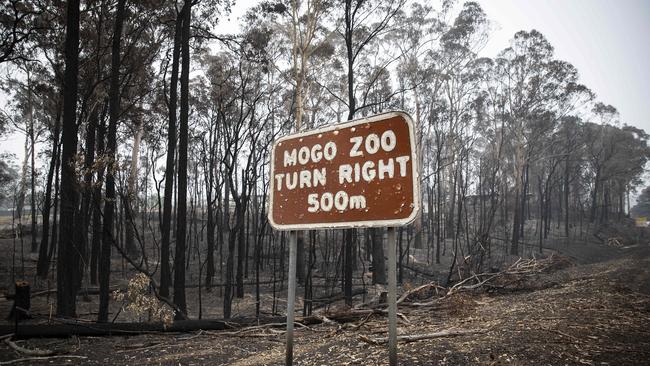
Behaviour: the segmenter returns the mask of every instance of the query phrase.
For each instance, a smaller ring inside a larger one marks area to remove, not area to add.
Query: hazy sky
[[[598,100],[616,107],[620,111],[622,122],[640,127],[650,132],[650,86],[650,0],[478,0],[492,23],[492,30],[488,44],[481,52],[481,56],[493,57],[508,44],[516,31],[536,29],[545,35],[555,48],[557,58],[570,62],[579,70],[582,82],[597,94]],[[256,1],[239,0],[230,17],[230,22],[222,20],[219,30],[223,32],[232,31],[237,24],[237,18]],[[7,141],[0,141],[0,152],[9,151],[22,156],[22,138],[14,136]]]
[[[546,36],[555,49],[556,58],[569,62],[577,68],[580,74],[581,82],[595,92],[599,101],[615,106],[620,113],[622,122],[643,128],[646,132],[650,132],[650,29],[650,0],[539,0],[535,1],[517,0],[478,0],[494,26],[490,39],[481,55],[493,57],[501,50],[507,46],[514,33],[520,30],[536,29]]]

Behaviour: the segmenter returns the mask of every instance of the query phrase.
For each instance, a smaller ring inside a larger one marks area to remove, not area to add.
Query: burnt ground
[[[406,336],[449,330],[464,330],[470,333],[454,337],[428,339],[407,343],[400,342],[398,351],[400,364],[411,365],[633,365],[650,364],[650,247],[645,239],[638,243],[621,247],[591,242],[562,243],[554,249],[572,258],[573,265],[536,274],[528,278],[523,285],[514,288],[489,291],[461,292],[426,306],[400,306],[397,310],[405,316],[398,321],[398,332]],[[281,328],[261,327],[244,331],[202,332],[167,334],[151,334],[128,337],[76,337],[65,339],[33,339],[15,342],[22,347],[47,349],[59,352],[59,358],[17,363],[40,365],[64,364],[171,365],[279,365],[284,363],[284,334]],[[301,365],[364,365],[387,364],[387,346],[370,344],[363,339],[387,336],[387,322],[384,316],[374,315],[367,319],[345,324],[327,324],[298,328],[295,334],[295,363]],[[24,357],[2,342],[0,346],[0,363]]]

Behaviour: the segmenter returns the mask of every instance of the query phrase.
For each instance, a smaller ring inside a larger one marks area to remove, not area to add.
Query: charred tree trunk
[[[108,127],[106,157],[109,164],[106,171],[106,198],[104,208],[103,232],[99,268],[99,282],[100,288],[98,322],[108,322],[109,287],[111,267],[111,249],[114,239],[113,233],[116,199],[115,180],[117,140],[117,127],[120,111],[120,49],[123,25],[125,14],[126,0],[118,0],[116,11],[112,44],[111,49],[111,70],[109,92],[109,123]]]
[[[244,261],[246,260],[245,245],[246,236],[245,229],[246,228],[245,223],[247,203],[248,202],[247,197],[246,174],[244,170],[242,170],[242,190],[241,194],[237,200],[241,202],[240,203],[237,208],[238,209],[236,218],[237,222],[237,229],[234,234],[238,236],[237,257],[236,280],[236,296],[239,298],[243,298],[244,294],[244,287],[243,283],[244,271]]]
[[[46,183],[42,213],[42,235],[37,266],[37,276],[46,280],[49,267],[49,261],[50,259],[48,255],[50,222],[50,214],[52,206],[52,187],[56,168],[56,164],[59,153],[59,146],[60,124],[59,116],[57,116],[55,122],[52,138],[52,155],[50,161]]]
[[[565,165],[563,197],[564,201],[564,226],[565,236],[569,238],[569,219],[570,215],[569,208],[570,181],[569,176],[570,171],[569,162],[569,158],[567,157]]]
[[[183,21],[181,33],[181,47],[182,59],[180,83],[181,84],[180,99],[179,149],[178,154],[178,194],[176,228],[176,242],[174,264],[174,303],[183,313],[187,312],[185,292],[185,262],[187,231],[187,162],[188,136],[189,102],[189,78],[190,56],[189,47],[191,12],[191,1],[187,0],[184,5]]]
[[[82,189],[81,204],[80,210],[76,219],[76,241],[81,249],[81,255],[83,262],[84,271],[82,271],[82,275],[88,267],[88,250],[87,246],[88,232],[88,227],[90,223],[90,208],[92,192],[92,167],[94,163],[95,155],[95,136],[98,117],[98,113],[97,108],[93,108],[86,131],[84,162],[84,181]],[[82,279],[80,275],[78,286],[80,288]]]
[[[126,253],[132,258],[138,258],[141,254],[135,243],[135,218],[139,210],[137,202],[137,186],[138,164],[142,136],[144,132],[144,126],[142,121],[137,121],[136,132],[134,137],[131,158],[131,163],[129,175],[127,183],[126,201],[124,205],[125,215],[126,220],[125,225],[125,245]]]
[[[213,158],[210,158],[210,163],[208,167],[208,177],[206,187],[207,218],[206,236],[207,242],[207,256],[205,286],[207,291],[211,290],[212,283],[215,272],[214,256],[215,246],[215,241],[214,228],[215,224],[214,211],[214,204],[212,196],[214,180],[214,175],[212,165]]]
[[[173,44],[172,66],[168,107],[168,145],[166,159],[163,213],[161,226],[161,269],[160,292],[161,296],[168,297],[171,283],[170,252],[170,234],[172,210],[172,199],[174,195],[174,170],[176,143],[177,142],[176,129],[177,115],[176,117],[178,79],[182,22],[185,6],[177,16]]]
[[[599,190],[600,182],[600,168],[597,168],[596,173],[596,175],[594,179],[594,187],[591,196],[591,201],[590,216],[589,218],[591,224],[595,221],[597,210],[597,206]]]
[[[92,219],[93,223],[92,230],[92,240],[90,256],[90,281],[92,285],[96,285],[97,281],[98,263],[100,259],[100,253],[103,233],[102,230],[102,199],[101,197],[104,178],[105,167],[102,165],[97,173],[96,181],[93,188]],[[105,119],[105,107],[98,124],[96,141],[97,143],[97,155],[104,155]]]
[[[344,250],[344,266],[343,270],[344,286],[345,301],[347,305],[352,305],[353,271],[354,266],[353,262],[354,258],[354,229],[345,229]]]
[[[236,248],[236,236],[235,234],[238,230],[237,223],[228,236],[228,256],[226,266],[226,280],[224,288],[223,311],[224,319],[229,319],[231,316],[231,308],[233,295],[234,260]],[[235,201],[235,213],[237,217],[236,222],[239,223],[239,217],[241,214],[241,209],[239,201]]]
[[[383,228],[371,228],[370,231],[371,235],[370,235],[372,243],[372,280],[374,284],[386,284],[387,282],[386,274],[384,253],[383,244],[383,235],[384,231]]]
[[[63,91],[64,98],[62,142],[61,213],[59,239],[59,250],[57,262],[57,315],[65,317],[74,317],[76,313],[76,285],[79,267],[80,257],[74,241],[74,233],[75,213],[78,199],[77,194],[77,184],[74,160],[77,153],[77,133],[76,114],[78,90],[79,48],[79,0],[70,0],[67,4],[65,55],[66,70],[65,68]]]
[[[36,253],[38,249],[37,236],[37,229],[36,206],[35,177],[36,173],[35,168],[35,131],[33,111],[33,106],[32,95],[33,97],[30,73],[27,73],[28,99],[28,117],[30,125],[29,130],[31,150],[30,159],[31,160],[30,167],[30,187],[31,225],[31,252]]]

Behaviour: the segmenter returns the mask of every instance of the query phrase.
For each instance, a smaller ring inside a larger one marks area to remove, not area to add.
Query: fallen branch
[[[449,329],[433,333],[410,335],[402,335],[397,337],[397,342],[413,342],[428,339],[451,337],[475,334],[481,334],[486,332],[486,330],[463,330],[461,329],[457,330]],[[388,343],[388,337],[376,338],[370,338],[364,335],[360,335],[359,339],[365,342],[375,345],[379,345],[383,344]]]
[[[177,321],[167,326],[162,323],[85,323],[69,320],[61,320],[63,324],[19,324],[15,337],[23,339],[37,337],[45,337],[54,338],[69,337],[73,335],[84,336],[93,336],[134,335],[167,332],[186,332],[200,330],[221,330],[230,329],[231,325],[221,320],[191,320]],[[8,334],[14,332],[14,326],[10,325],[0,325],[0,334]]]
[[[77,292],[77,296],[90,295],[98,295],[100,291],[98,287],[92,287],[88,288],[82,288]],[[40,296],[51,294],[55,294],[57,291],[56,287],[55,289],[44,290],[32,293],[30,298],[34,298]],[[126,291],[126,288],[121,288],[118,286],[113,286],[109,288],[109,292],[113,291],[118,290]]]
[[[446,294],[447,289],[437,284],[438,283],[431,283],[425,284],[410,290],[406,292],[397,300],[397,304],[400,304],[413,295],[422,293],[423,291],[431,289],[435,289],[436,295],[441,291]]]
[[[54,359],[59,358],[68,358],[87,359],[87,357],[85,356],[67,355],[53,355],[55,356],[39,357],[34,357],[22,358],[8,361],[0,362],[0,365],[8,365],[17,363],[21,362],[42,361]]]
[[[424,269],[402,263],[402,267],[411,271],[417,274],[430,278],[434,279],[438,279],[441,275],[439,273],[429,272]]]
[[[406,306],[430,306],[438,303],[456,293],[466,291],[472,291],[484,288],[486,289],[505,288],[509,286],[516,285],[544,271],[571,263],[568,258],[552,254],[549,257],[541,259],[534,258],[528,259],[519,258],[503,271],[497,272],[490,272],[474,274],[458,282],[452,286],[447,288],[438,285],[432,282],[418,287],[402,294],[397,303]],[[417,301],[425,292],[432,288],[436,290],[436,295],[443,295],[428,301]],[[505,285],[502,281],[506,281]]]
[[[481,274],[475,275],[464,280],[456,284],[450,288],[445,296],[448,296],[454,293],[465,290],[474,290],[484,285],[490,281],[500,276],[503,273],[499,273],[489,274]],[[468,282],[473,279],[477,280],[478,282],[472,285],[464,285]],[[481,280],[481,277],[485,277],[486,278]]]
[[[345,293],[340,292],[327,297],[315,298],[310,301],[315,304],[316,309],[330,304],[334,302],[339,301],[345,299]],[[364,288],[356,288],[358,289],[353,289],[352,296],[355,296],[367,293],[367,290]],[[311,300],[305,300],[306,303]]]
[[[30,349],[25,348],[18,345],[14,342],[9,339],[5,339],[4,342],[13,349],[18,352],[29,356],[50,356],[55,354],[55,352],[50,350]]]

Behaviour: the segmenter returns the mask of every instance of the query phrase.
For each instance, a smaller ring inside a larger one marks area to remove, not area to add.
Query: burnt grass
[[[398,333],[402,335],[416,335],[448,330],[467,330],[470,334],[399,343],[398,354],[400,365],[630,365],[650,364],[650,247],[646,239],[620,248],[594,242],[562,244],[553,249],[572,258],[572,264],[537,274],[509,289],[496,288],[457,293],[429,306],[399,306]],[[57,353],[57,358],[19,362],[13,364],[48,365],[59,364],[116,365],[284,365],[284,333],[282,327],[260,327],[242,330],[147,334],[128,337],[75,337],[63,339],[32,339],[16,341],[17,345],[30,349],[47,349]],[[379,314],[346,324],[323,324],[297,328],[295,334],[294,363],[298,365],[380,365],[388,363],[387,346],[370,344],[363,339],[387,337],[387,319]],[[16,352],[3,341],[0,345],[0,363],[30,356]],[[11,304],[3,299],[0,306],[4,319]],[[328,310],[345,311],[343,305],[336,304]]]

